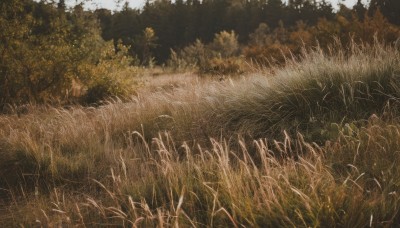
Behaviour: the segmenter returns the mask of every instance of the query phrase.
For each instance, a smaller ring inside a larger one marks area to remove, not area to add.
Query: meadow
[[[285,66],[253,69],[251,73],[220,79],[210,76],[201,76],[191,73],[147,77],[144,84],[128,101],[116,98],[96,107],[72,106],[61,108],[45,106],[28,106],[23,110],[11,107],[9,113],[0,116],[0,223],[6,227],[25,226],[54,226],[180,227],[392,227],[400,224],[400,112],[400,47],[376,43],[372,45],[337,46],[327,51],[316,48],[304,51],[301,58],[286,60]]]

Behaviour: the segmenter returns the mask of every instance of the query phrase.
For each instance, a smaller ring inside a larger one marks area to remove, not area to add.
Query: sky
[[[91,3],[87,3],[86,6],[87,7],[91,9],[101,8],[105,8],[113,10],[116,10],[121,9],[126,0],[118,0],[122,3],[116,5],[115,0],[91,0]],[[351,7],[358,1],[356,0],[326,0],[331,3],[334,8],[337,8],[339,2],[346,5],[346,6]],[[128,0],[130,8],[141,8],[144,4],[146,0]],[[68,0],[65,2],[75,3],[76,1],[81,2],[77,0]],[[368,0],[361,0],[364,4],[368,2]]]

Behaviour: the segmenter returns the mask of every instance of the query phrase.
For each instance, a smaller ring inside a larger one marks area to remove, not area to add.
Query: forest
[[[134,9],[126,2],[120,10],[96,9],[89,10],[82,1],[72,6],[61,0],[1,0],[0,8],[0,226],[11,227],[399,227],[400,220],[400,0],[371,0],[366,4],[359,0],[350,8],[342,4],[335,8],[326,0],[147,0],[142,9]]]

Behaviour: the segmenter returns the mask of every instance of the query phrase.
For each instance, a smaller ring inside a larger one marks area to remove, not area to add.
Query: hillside
[[[304,53],[300,59],[287,61],[286,66],[258,70],[253,74],[233,77],[222,80],[193,74],[149,76],[148,81],[129,101],[114,100],[97,107],[69,106],[64,109],[40,105],[19,107],[0,117],[0,222],[5,226],[143,226],[180,226],[184,227],[239,226],[260,227],[293,226],[300,227],[319,226],[340,227],[395,226],[400,223],[399,205],[400,161],[400,116],[398,112],[400,95],[400,50],[394,46],[376,43],[372,45],[353,45],[346,51],[338,46],[329,55],[317,48]]]

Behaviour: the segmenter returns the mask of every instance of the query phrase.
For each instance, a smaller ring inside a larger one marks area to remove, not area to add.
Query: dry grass
[[[13,114],[0,116],[0,221],[6,226],[161,226],[236,226],[264,227],[289,226],[312,227],[325,226],[354,227],[379,226],[394,226],[400,223],[399,205],[400,161],[400,123],[397,112],[399,64],[399,51],[377,45],[374,49],[356,48],[349,57],[342,54],[324,55],[317,51],[305,56],[301,64],[293,63],[287,68],[278,70],[275,76],[250,76],[239,79],[222,81],[197,78],[186,74],[185,79],[159,76],[129,102],[114,101],[97,108],[76,107],[64,109],[32,107],[22,115]]]

